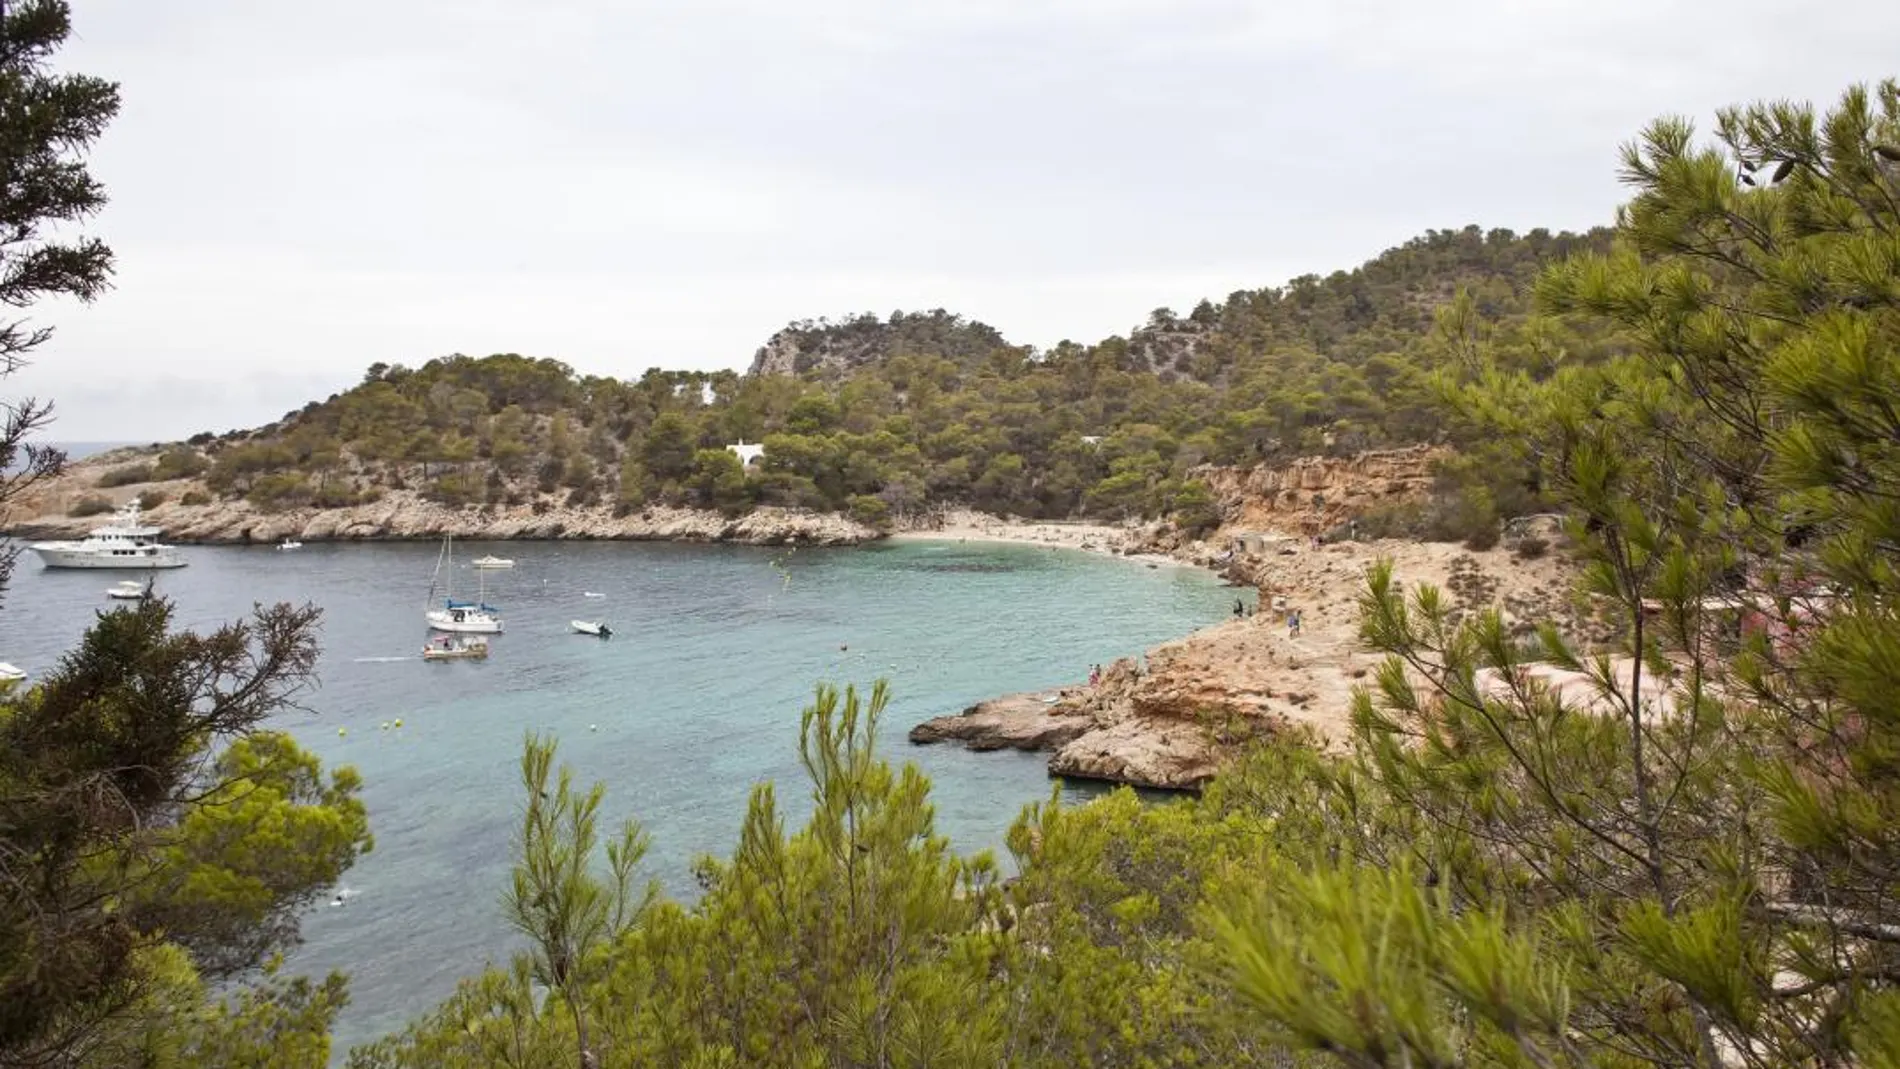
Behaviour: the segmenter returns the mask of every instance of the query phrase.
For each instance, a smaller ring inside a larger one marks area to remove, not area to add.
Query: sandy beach
[[[1125,552],[1141,540],[1143,529],[1138,527],[1082,522],[1033,521],[1009,519],[971,510],[952,510],[944,514],[943,526],[903,530],[889,536],[892,541],[959,541],[1035,545],[1099,553],[1133,561],[1178,567],[1195,567],[1192,563],[1161,554]]]

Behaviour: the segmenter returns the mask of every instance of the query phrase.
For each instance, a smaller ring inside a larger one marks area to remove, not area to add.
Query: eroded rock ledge
[[[146,520],[165,529],[167,541],[188,544],[271,543],[290,537],[307,542],[427,539],[446,535],[475,540],[556,539],[611,539],[764,544],[851,545],[880,538],[880,532],[839,515],[767,507],[733,519],[711,510],[656,507],[616,516],[610,508],[512,507],[455,508],[428,501],[409,491],[393,491],[375,503],[335,509],[296,508],[264,513],[242,500],[188,506],[169,501],[145,513]],[[80,537],[110,516],[75,517],[44,513],[11,523],[9,533],[22,538]]]

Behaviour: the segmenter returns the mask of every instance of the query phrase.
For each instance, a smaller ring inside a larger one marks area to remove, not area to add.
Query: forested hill
[[[1183,317],[1161,309],[1128,336],[1038,350],[1011,346],[992,328],[943,312],[792,325],[754,360],[754,374],[650,371],[633,381],[583,375],[552,359],[452,356],[411,368],[376,365],[358,386],[255,431],[199,436],[161,458],[156,472],[132,467],[107,476],[118,484],[203,470],[211,492],[246,497],[260,507],[344,505],[406,486],[453,505],[547,501],[636,509],[652,503],[701,505],[737,514],[762,503],[848,511],[872,523],[948,501],[1034,517],[1205,514],[1205,491],[1186,477],[1194,466],[1455,438],[1424,380],[1480,334],[1505,361],[1535,367],[1594,355],[1601,342],[1529,318],[1531,282],[1543,265],[1578,248],[1607,249],[1610,233],[1518,235],[1472,228],[1428,233],[1354,270],[1203,302]],[[761,468],[747,474],[725,445],[742,440],[766,445]]]

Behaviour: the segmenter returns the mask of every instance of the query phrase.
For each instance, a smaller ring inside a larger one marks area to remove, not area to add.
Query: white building
[[[764,446],[760,443],[747,443],[742,440],[737,443],[727,445],[726,449],[734,453],[740,461],[742,467],[750,471],[762,461],[764,454]]]

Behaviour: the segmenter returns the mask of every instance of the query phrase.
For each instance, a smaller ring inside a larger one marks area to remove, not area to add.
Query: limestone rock
[[[909,733],[911,743],[926,744],[947,740],[964,742],[971,750],[984,751],[1008,748],[1033,751],[1052,749],[1070,742],[1090,727],[1089,719],[1071,714],[1060,706],[1061,693],[1035,692],[1005,696],[976,704],[955,715],[935,718],[916,725]]]

